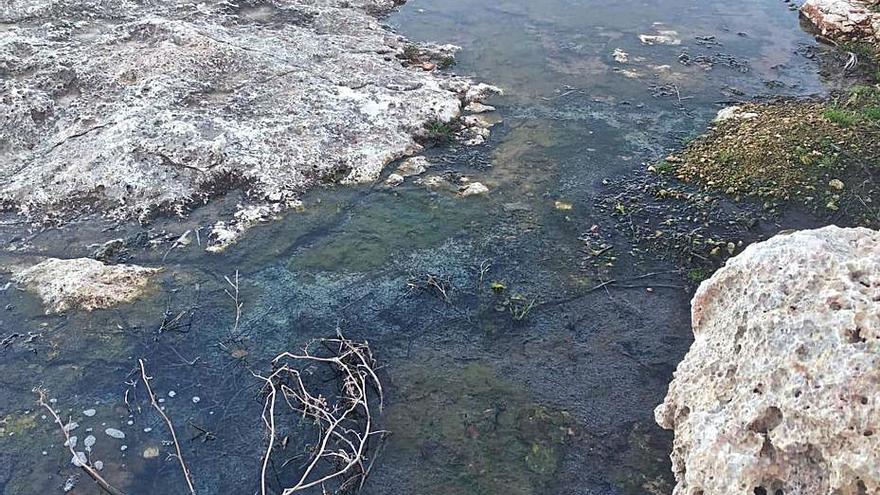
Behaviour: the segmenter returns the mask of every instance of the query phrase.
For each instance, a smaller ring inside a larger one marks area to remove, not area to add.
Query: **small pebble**
[[[123,445],[120,447],[120,451],[126,451],[128,447],[127,445]]]
[[[125,438],[125,434],[121,431],[117,429],[111,428],[107,428],[105,431],[106,434],[111,437],[117,439],[123,439]]]
[[[84,452],[76,452],[76,456],[72,456],[71,463],[76,466],[79,467],[85,466],[87,462],[87,458]]]
[[[99,470],[99,471],[103,469],[104,465],[103,461],[97,460],[99,461],[95,461],[94,464],[95,469]]]
[[[87,409],[83,411],[83,414],[87,417],[91,417],[95,416],[96,412],[96,410],[92,408],[93,409]]]
[[[196,396],[195,396],[193,397],[192,398],[192,402],[195,404],[200,402],[200,397]]]
[[[168,392],[168,396],[172,398],[176,396],[176,392],[172,390]]]
[[[95,443],[96,442],[96,438],[92,435],[88,435],[87,438],[86,436],[83,443],[86,448],[86,449],[90,449]]]

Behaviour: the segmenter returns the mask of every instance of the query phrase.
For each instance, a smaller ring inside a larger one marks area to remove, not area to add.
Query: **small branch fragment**
[[[176,451],[176,455],[184,475],[189,491],[192,495],[196,494],[191,474],[185,463],[173,424],[170,419],[158,403],[149,382],[153,378],[148,376],[143,359],[138,359],[139,363],[142,380],[145,385],[152,406],[163,419],[169,429]]]
[[[54,419],[65,439],[65,444],[68,448],[72,456],[75,465],[79,467],[95,481],[103,490],[111,495],[125,495],[125,493],[112,485],[103,478],[88,459],[84,459],[80,454],[75,451],[67,428],[54,409],[47,400],[45,389],[37,387],[32,390],[38,395],[38,404],[47,410]]]

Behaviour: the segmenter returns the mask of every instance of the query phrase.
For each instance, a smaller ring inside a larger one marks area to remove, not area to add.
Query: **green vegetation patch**
[[[523,387],[502,379],[489,367],[479,364],[471,364],[458,368],[443,364],[432,366],[422,363],[399,371],[394,381],[398,384],[395,402],[389,410],[388,429],[393,432],[389,451],[409,459],[419,459],[419,475],[414,481],[421,495],[529,495],[546,493],[542,488],[551,480],[558,469],[564,444],[574,433],[571,419],[567,413],[549,409],[532,402]]]
[[[825,102],[790,102],[744,105],[742,111],[759,115],[750,119],[731,119],[720,123],[708,134],[694,141],[679,155],[669,157],[656,168],[668,170],[666,163],[675,163],[676,178],[737,197],[750,197],[762,200],[770,207],[789,202],[800,204],[821,216],[846,224],[880,227],[880,193],[877,176],[880,166],[880,87],[857,86]]]

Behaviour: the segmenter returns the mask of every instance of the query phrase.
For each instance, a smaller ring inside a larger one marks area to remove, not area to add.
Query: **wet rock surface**
[[[876,493],[880,488],[878,424],[877,385],[880,381],[880,319],[880,232],[862,228],[846,229],[831,227],[779,236],[749,247],[702,285],[693,298],[692,321],[695,342],[678,368],[664,403],[655,410],[657,423],[676,432],[671,460],[678,484],[674,493],[715,495],[740,493],[843,494]]]
[[[804,17],[817,27],[822,35],[841,40],[856,40],[880,42],[880,11],[876,10],[880,3],[876,0],[807,0],[801,8],[801,12]]]
[[[14,274],[13,281],[26,290],[40,297],[48,313],[58,313],[78,309],[88,311],[107,308],[126,303],[132,302],[146,293],[152,285],[151,277],[161,270],[133,265],[106,265],[99,261],[86,258],[72,259],[67,260],[50,258]]]
[[[295,205],[302,190],[326,181],[349,183],[375,180],[386,163],[421,150],[416,138],[429,122],[447,122],[458,116],[463,103],[475,102],[495,89],[410,63],[405,55],[408,43],[382,26],[378,18],[400,3],[389,0],[332,1],[160,2],[31,0],[6,2],[0,8],[0,114],[7,116],[0,124],[0,200],[6,209],[21,212],[33,220],[62,222],[84,212],[108,213],[115,217],[147,220],[162,212],[181,212],[237,187],[246,192],[252,204],[270,204],[279,209]]]

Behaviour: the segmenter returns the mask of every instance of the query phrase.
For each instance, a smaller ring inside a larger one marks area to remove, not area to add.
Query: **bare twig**
[[[149,382],[153,378],[148,376],[143,359],[138,359],[139,364],[143,383],[144,383],[153,407],[163,419],[169,429],[176,451],[176,455],[184,475],[189,490],[192,495],[195,495],[195,490],[190,472],[182,456],[181,450],[173,424],[170,419],[158,403]]]
[[[88,459],[84,459],[75,451],[67,428],[53,408],[46,399],[46,390],[38,387],[32,390],[38,395],[38,404],[46,409],[54,419],[54,422],[59,425],[61,431],[65,438],[65,443],[73,457],[74,464],[82,469],[87,474],[106,492],[112,495],[125,495],[125,493],[108,482],[101,476]]]
[[[380,412],[384,403],[382,386],[375,372],[376,363],[367,342],[353,342],[340,334],[335,338],[316,340],[309,344],[301,354],[282,353],[273,360],[274,372],[267,377],[258,377],[265,381],[266,398],[264,404],[263,419],[268,431],[269,438],[261,469],[261,495],[268,495],[267,471],[276,442],[276,408],[279,397],[294,411],[313,422],[319,430],[319,439],[296,484],[282,489],[282,495],[288,495],[317,486],[327,493],[327,482],[337,483],[337,491],[362,485],[370,470],[372,460],[365,466],[365,461],[369,459],[370,441],[375,436],[383,437],[386,432],[375,430],[372,406],[377,404]],[[298,367],[304,364],[322,367],[337,375],[341,395],[334,401],[314,390],[314,374],[304,374]]]
[[[224,289],[224,291],[233,302],[235,307],[235,319],[233,327],[230,332],[230,340],[234,340],[237,336],[240,324],[243,304],[240,300],[240,285],[239,272],[237,269],[232,280],[227,276],[223,276],[230,287]]]
[[[479,281],[481,285],[484,280],[485,275],[488,273],[492,266],[492,264],[489,259],[484,259],[486,260],[481,261],[479,268]]]

